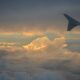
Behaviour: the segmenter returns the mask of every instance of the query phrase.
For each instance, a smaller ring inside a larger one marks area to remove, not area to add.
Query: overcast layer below
[[[45,35],[44,37],[42,37],[35,39],[31,42],[29,43],[31,44],[25,44],[24,46],[20,47],[16,46],[18,47],[12,46],[14,47],[6,47],[0,48],[0,80],[80,80],[80,53],[75,51],[70,51],[69,49],[65,48],[67,45],[66,43],[65,45],[65,39],[62,35],[62,37],[58,37],[52,40],[48,39]],[[37,49],[36,47],[37,45]]]

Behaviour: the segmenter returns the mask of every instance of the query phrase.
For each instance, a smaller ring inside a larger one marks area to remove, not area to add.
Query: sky
[[[0,80],[80,80],[80,27],[78,26],[71,30],[72,31],[67,31],[68,22],[66,18],[65,18],[63,14],[65,13],[71,16],[77,20],[80,21],[80,0],[0,0]]]
[[[54,30],[59,31],[66,31],[67,26],[67,22],[63,15],[63,13],[66,13],[74,17],[75,19],[80,20],[80,7],[79,9],[80,5],[80,0],[16,0],[18,1],[14,0],[0,0],[0,31],[5,32],[21,32],[34,30],[35,31],[39,29],[41,31],[46,31],[50,29],[54,31]]]

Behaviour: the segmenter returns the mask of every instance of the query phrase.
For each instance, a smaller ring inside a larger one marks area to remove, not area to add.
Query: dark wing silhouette
[[[67,31],[70,31],[75,27],[79,25],[80,25],[80,22],[79,22],[70,16],[66,14],[63,15],[67,18],[68,22],[68,26]]]

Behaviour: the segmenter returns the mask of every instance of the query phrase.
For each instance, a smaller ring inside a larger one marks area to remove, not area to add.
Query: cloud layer
[[[34,43],[34,46],[40,42],[43,42],[39,44],[45,43],[44,44],[44,45],[48,45],[43,49],[39,50],[35,51],[37,50],[32,50],[28,51],[27,49],[15,47],[17,49],[12,50],[10,49],[6,49],[6,47],[2,49],[0,49],[0,80],[15,80],[13,79],[18,80],[54,80],[52,79],[57,80],[79,80],[80,78],[80,54],[77,52],[72,52],[66,49],[65,48],[64,43],[65,45],[65,39],[64,37],[60,37],[56,38],[53,40],[49,40],[49,39],[45,37],[40,37],[42,38],[38,38],[34,40],[30,44]],[[41,45],[37,46],[40,47],[41,47]]]

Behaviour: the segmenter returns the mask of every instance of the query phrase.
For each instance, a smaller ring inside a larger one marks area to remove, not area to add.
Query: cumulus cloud
[[[42,38],[38,38],[34,40],[29,44],[28,45],[24,45],[23,47],[28,50],[40,50],[46,47],[51,43],[49,39],[46,37],[40,37]]]
[[[50,40],[48,37],[44,36],[39,38],[38,38],[34,40],[29,44],[27,45],[25,45],[22,47],[28,50],[40,50],[49,46],[52,45],[56,47],[60,47],[58,48],[62,47],[60,48],[68,46],[67,45],[65,42],[65,38],[63,37],[53,39],[55,40]]]

